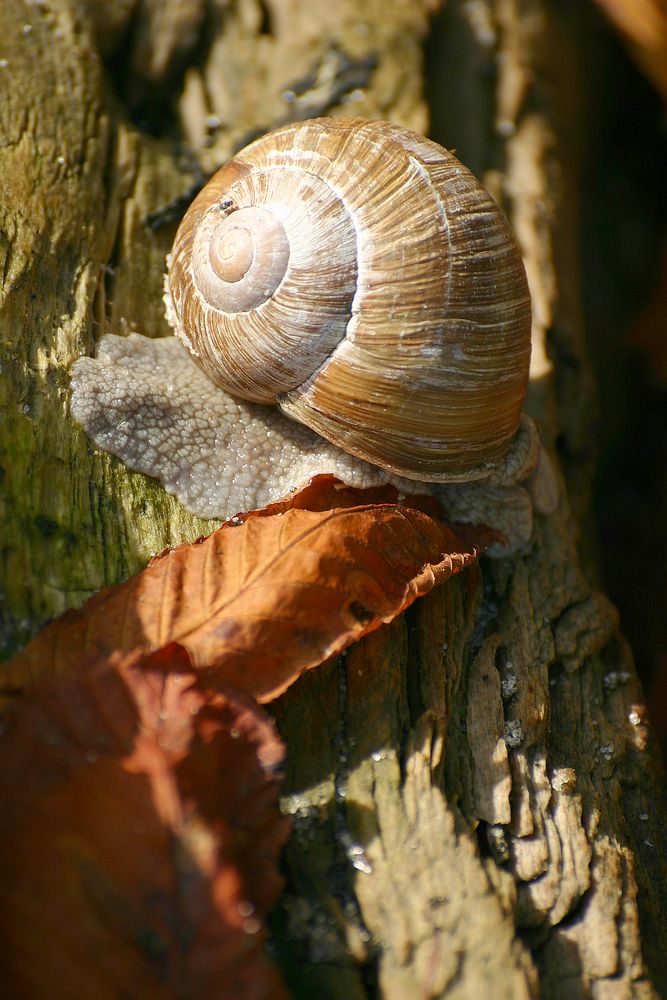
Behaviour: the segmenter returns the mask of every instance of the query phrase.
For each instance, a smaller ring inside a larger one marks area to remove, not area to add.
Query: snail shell
[[[239,398],[272,404],[350,453],[412,479],[433,481],[481,479],[502,461],[519,423],[530,361],[530,301],[521,255],[498,208],[471,173],[441,146],[395,125],[380,121],[318,119],[285,126],[249,145],[218,171],[192,204],[179,227],[170,260],[167,290],[168,317],[209,378]]]

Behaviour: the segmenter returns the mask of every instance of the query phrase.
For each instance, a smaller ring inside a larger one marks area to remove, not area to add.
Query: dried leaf
[[[317,486],[277,505],[233,519],[203,541],[178,547],[156,558],[146,570],[124,583],[99,592],[78,611],[68,612],[45,629],[8,666],[7,685],[19,687],[49,665],[53,671],[74,670],[84,655],[107,655],[115,649],[158,648],[174,640],[185,646],[195,667],[213,672],[215,679],[251,693],[261,701],[274,699],[301,674],[390,620],[433,587],[476,560],[478,552],[498,536],[485,529],[467,529],[465,541],[449,527],[414,508],[395,503],[369,503],[353,507],[366,492],[345,488],[334,498],[341,504],[334,509],[300,509],[299,503],[317,507],[323,499]],[[329,482],[323,486],[325,492],[336,488]]]
[[[286,996],[275,971],[263,955],[263,918],[282,886],[275,864],[288,829],[279,815],[274,770],[282,758],[282,747],[268,718],[249,697],[234,692],[207,694],[199,687],[185,651],[174,645],[146,657],[133,653],[74,676],[42,679],[11,719],[1,739],[0,920],[3,995],[33,1000],[81,997],[222,998],[249,1000]]]
[[[379,486],[362,488],[350,486],[331,475],[322,474],[313,477],[286,497],[267,505],[261,509],[238,515],[233,519],[235,523],[239,523],[251,516],[271,516],[292,509],[322,511],[374,504],[396,504],[420,510],[438,520],[443,516],[440,502],[435,496],[428,494],[411,494],[407,496],[401,493],[394,485],[386,484]]]

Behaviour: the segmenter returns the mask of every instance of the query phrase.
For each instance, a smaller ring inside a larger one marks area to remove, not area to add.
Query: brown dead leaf
[[[198,686],[185,651],[173,645],[153,655],[117,657],[76,676],[42,679],[14,715],[0,741],[3,764],[0,774],[0,923],[3,995],[34,1000],[131,997],[254,1000],[287,996],[274,969],[263,956],[263,917],[275,901],[281,885],[276,864],[289,824],[279,816],[274,771],[284,752],[270,720],[249,697],[233,692],[207,694]]]
[[[185,646],[195,667],[208,670],[215,679],[251,693],[261,701],[269,701],[284,691],[298,676],[389,621],[433,587],[475,561],[478,552],[498,536],[484,529],[468,529],[466,542],[449,527],[417,509],[397,503],[358,503],[365,492],[345,488],[335,493],[336,509],[319,508],[322,498],[317,485],[269,508],[234,518],[204,540],[162,553],[147,569],[124,583],[99,592],[78,611],[69,611],[43,630],[7,667],[6,686],[19,688],[44,670],[46,663],[53,672],[76,669],[83,656],[105,656],[115,649],[156,649],[174,640]],[[329,476],[323,490],[336,490]]]
[[[233,519],[235,523],[239,523],[251,516],[271,516],[292,509],[323,511],[374,504],[397,504],[419,510],[438,520],[442,517],[442,510],[438,498],[429,494],[417,494],[403,495],[395,486],[388,484],[374,487],[362,488],[349,486],[332,475],[319,474],[284,498],[267,505],[261,509],[238,515]]]
[[[661,94],[667,104],[667,0],[595,0],[624,38],[633,56],[640,67]]]

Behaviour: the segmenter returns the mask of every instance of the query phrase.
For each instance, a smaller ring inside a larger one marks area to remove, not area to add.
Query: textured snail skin
[[[202,517],[224,519],[279,499],[317,474],[330,473],[352,486],[365,487],[391,483],[404,493],[436,493],[451,521],[490,524],[506,536],[508,545],[495,544],[488,554],[501,557],[519,551],[531,538],[534,506],[539,509],[523,485],[543,453],[534,423],[524,416],[504,465],[484,482],[456,484],[425,484],[403,479],[342,452],[308,428],[287,419],[274,407],[240,401],[216,386],[193,363],[189,354],[176,338],[152,339],[134,333],[126,337],[105,335],[99,343],[96,358],[79,358],[72,368],[72,414],[99,447],[119,457],[129,468],[153,476],[190,511]],[[550,510],[558,498],[553,478],[543,477],[554,497]]]
[[[280,498],[321,472],[331,473],[352,486],[374,486],[390,482],[402,489],[414,491],[415,484],[348,455],[303,426],[287,420],[275,407],[241,401],[213,385],[205,374],[193,364],[189,354],[176,338],[150,339],[134,333],[126,337],[107,335],[100,340],[96,358],[80,358],[72,369],[72,414],[99,447],[120,457],[130,468],[155,477],[191,512],[206,518],[227,518],[239,512],[254,509]]]
[[[519,424],[530,364],[530,302],[522,258],[500,211],[472,174],[441,146],[390,123],[349,119],[317,119],[280,128],[245,148],[213,177],[187,211],[175,239],[168,272],[169,316],[175,330],[211,379],[237,397],[273,404],[346,451],[400,475],[424,481],[462,481],[483,478],[502,461]]]
[[[522,263],[500,213],[467,171],[439,146],[387,123],[321,120],[288,127],[251,145],[219,172],[192,205],[177,233],[164,292],[167,318],[189,351],[176,338],[102,337],[95,358],[80,358],[72,368],[72,414],[96,444],[138,471],[154,476],[194,514],[223,519],[278,499],[319,473],[331,473],[354,487],[394,483],[403,493],[434,492],[451,520],[490,524],[508,538],[490,554],[503,555],[519,550],[531,537],[534,508],[546,514],[558,504],[557,483],[533,422],[520,412],[528,374],[530,313]],[[413,185],[426,192],[428,211],[412,226],[417,209],[400,210]],[[454,202],[445,209],[431,191],[434,173]],[[337,164],[334,187],[315,172],[334,157]],[[369,224],[376,216],[387,228],[390,242],[374,244],[381,230]],[[363,152],[374,169],[359,176],[355,161]],[[362,207],[350,231],[353,194]],[[319,379],[334,374],[338,380],[335,390]],[[267,326],[279,336],[266,338]]]

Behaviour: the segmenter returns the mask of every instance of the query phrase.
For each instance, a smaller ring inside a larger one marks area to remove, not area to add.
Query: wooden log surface
[[[422,132],[429,127],[423,88],[423,43],[431,29],[430,97],[439,141],[453,145],[441,128],[462,137],[467,160],[506,209],[525,254],[535,310],[533,375],[528,403],[563,462],[559,510],[537,522],[533,544],[520,558],[490,562],[457,577],[394,623],[297,683],[274,707],[289,752],[283,808],[295,825],[284,863],[289,882],[273,921],[273,951],[295,996],[499,998],[651,998],[667,990],[664,796],[630,651],[619,634],[616,609],[596,586],[589,523],[591,377],[584,352],[574,239],[577,206],[568,196],[577,162],[564,149],[562,98],[544,82],[567,72],[568,26],[545,0],[453,1],[437,19],[435,0],[314,3],[303,0],[125,0],[115,5],[81,0],[5,1],[0,7],[0,247],[2,547],[2,641],[8,655],[52,615],[136,570],[157,550],[210,530],[149,480],[94,449],[68,416],[68,365],[106,332],[163,335],[162,272],[175,225],[151,229],[146,217],[186,191],[201,170],[206,174],[249,138],[288,119],[329,113],[387,117]]]

